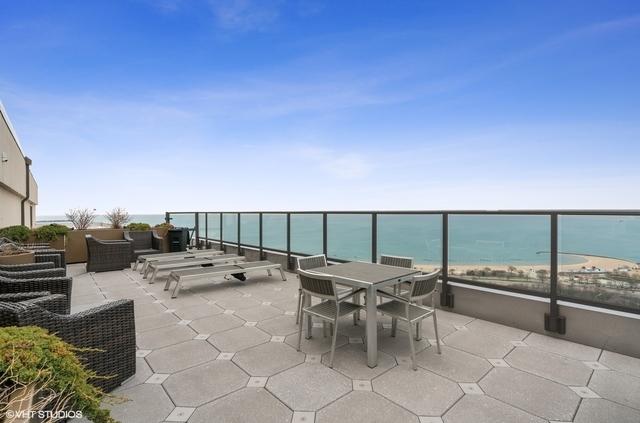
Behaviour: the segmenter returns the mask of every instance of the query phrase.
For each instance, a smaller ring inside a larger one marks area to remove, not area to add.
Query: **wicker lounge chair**
[[[88,254],[86,268],[87,272],[97,272],[117,270],[121,270],[130,266],[132,254],[132,246],[130,241],[124,240],[99,240],[90,235],[85,235]]]
[[[314,317],[320,318],[324,322],[330,322],[332,329],[332,337],[331,352],[329,362],[329,367],[333,367],[333,362],[337,337],[338,319],[349,314],[354,314],[363,309],[361,305],[346,301],[348,299],[361,293],[364,289],[359,289],[348,292],[346,295],[340,296],[334,278],[331,276],[299,270],[300,286],[304,295],[320,298],[322,301],[317,304],[304,307],[301,306],[298,311],[301,316],[307,315],[308,320]],[[300,325],[298,333],[298,341],[297,350],[300,351],[302,334],[302,325]],[[311,333],[307,333],[307,338],[311,338]],[[366,342],[364,342],[364,348],[366,348]]]
[[[414,276],[412,280],[409,284],[409,290],[407,294],[403,296],[391,294],[383,291],[378,291],[379,295],[391,300],[378,306],[377,310],[383,314],[390,316],[395,320],[398,319],[407,322],[409,326],[408,334],[412,358],[412,368],[416,370],[413,324],[416,323],[416,331],[420,330],[417,324],[426,318],[432,316],[433,320],[438,354],[441,354],[437,323],[435,301],[435,296],[439,271],[418,276]],[[427,307],[418,303],[428,296],[431,296],[431,307]],[[392,336],[395,336],[396,327],[392,326]],[[419,339],[417,332],[415,337]]]
[[[91,383],[107,392],[114,389],[136,373],[136,358],[134,309],[132,300],[121,300],[108,303],[70,316],[64,313],[67,299],[62,295],[49,295],[47,291],[27,294],[0,295],[0,327],[36,325],[50,331],[77,348],[93,348],[93,351],[83,351],[78,353],[88,368],[103,376],[112,376],[106,379],[94,379]]]
[[[163,238],[159,236],[155,231],[130,231],[124,230],[124,239],[131,242],[133,250],[132,251],[132,261],[137,261],[137,257],[140,255],[145,255],[158,254],[162,253],[162,246]]]
[[[173,281],[177,283],[172,294],[172,298],[176,298],[184,281],[207,279],[211,280],[215,277],[227,277],[231,275],[235,275],[244,274],[248,272],[261,271],[266,271],[268,276],[272,276],[272,270],[279,270],[283,281],[287,280],[280,264],[275,264],[268,261],[259,261],[255,262],[241,263],[233,265],[223,265],[183,270],[172,271],[167,279],[164,290],[168,291]]]
[[[35,292],[49,292],[53,294],[61,294],[65,296],[65,313],[69,313],[71,301],[72,283],[72,278],[64,276],[64,269],[56,268],[32,270],[17,272],[0,271],[0,294],[30,293]]]

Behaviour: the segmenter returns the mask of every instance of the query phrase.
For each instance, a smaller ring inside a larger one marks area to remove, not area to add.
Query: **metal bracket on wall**
[[[440,298],[440,302],[441,306],[452,308],[454,307],[454,294],[450,292],[442,292]]]
[[[549,313],[545,313],[544,318],[544,325],[545,331],[555,332],[559,334],[566,334],[566,316],[553,316]]]

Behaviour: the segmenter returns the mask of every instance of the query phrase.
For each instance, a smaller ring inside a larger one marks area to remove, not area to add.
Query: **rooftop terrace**
[[[418,344],[418,371],[410,370],[407,334],[390,337],[389,320],[379,318],[379,365],[369,369],[362,343],[364,320],[356,327],[348,317],[341,322],[333,370],[325,365],[331,337],[323,337],[322,328],[314,328],[314,336],[302,343],[302,353],[295,350],[297,326],[294,318],[298,281],[290,272],[285,283],[277,277],[250,276],[248,280],[186,286],[178,298],[171,299],[162,282],[149,285],[139,273],[129,270],[88,274],[80,263],[67,268],[74,279],[72,312],[80,311],[110,299],[133,298],[135,303],[138,356],[136,376],[114,392],[129,399],[124,403],[109,405],[114,416],[124,422],[152,422],[175,421],[202,422],[334,422],[530,422],[560,421],[587,422],[640,422],[640,359],[438,309],[439,330],[443,345],[441,356],[434,353],[434,335],[431,324],[422,325],[423,339]]]

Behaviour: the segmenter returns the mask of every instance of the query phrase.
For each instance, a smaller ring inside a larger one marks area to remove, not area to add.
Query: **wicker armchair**
[[[42,292],[46,291],[55,294],[63,294],[65,297],[65,306],[64,311],[68,314],[70,310],[72,286],[72,278],[64,276],[64,269],[54,269],[49,269],[33,270],[21,272],[0,272],[0,294],[8,294],[25,293]]]
[[[99,240],[90,235],[85,235],[88,256],[86,268],[87,272],[96,272],[120,270],[130,267],[132,259],[132,243],[127,240]]]
[[[162,244],[163,238],[158,235],[156,231],[130,231],[124,230],[124,239],[129,241],[133,244],[132,261],[136,261],[139,255],[145,255],[162,253]]]
[[[23,264],[7,265],[0,265],[0,271],[4,271],[19,272],[26,271],[47,269],[51,269],[55,268],[55,263],[51,262],[44,262],[42,263]]]
[[[34,296],[38,294],[46,295],[47,292],[33,293],[30,298],[22,294],[12,297],[4,296],[0,297],[0,327],[11,326],[24,326],[35,325],[48,330],[75,347],[96,349],[92,351],[83,351],[78,353],[88,368],[94,371],[101,376],[110,376],[108,379],[94,379],[91,383],[107,392],[116,388],[129,378],[135,374],[136,368],[135,322],[133,300],[120,300],[105,304],[86,311],[70,315],[60,313],[66,301],[63,295]]]
[[[44,249],[36,249],[32,250],[34,253],[34,259],[36,263],[51,262],[55,263],[55,267],[62,268],[66,268],[66,263],[65,250],[60,250],[48,248]]]

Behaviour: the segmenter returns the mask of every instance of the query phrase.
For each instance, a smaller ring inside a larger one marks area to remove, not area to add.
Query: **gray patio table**
[[[377,290],[382,288],[411,280],[412,276],[422,273],[418,270],[358,261],[309,269],[309,271],[322,273],[336,277],[336,283],[353,287],[366,289],[366,331],[367,353],[367,363],[370,368],[377,367]],[[311,334],[311,319],[307,319],[308,333]]]

